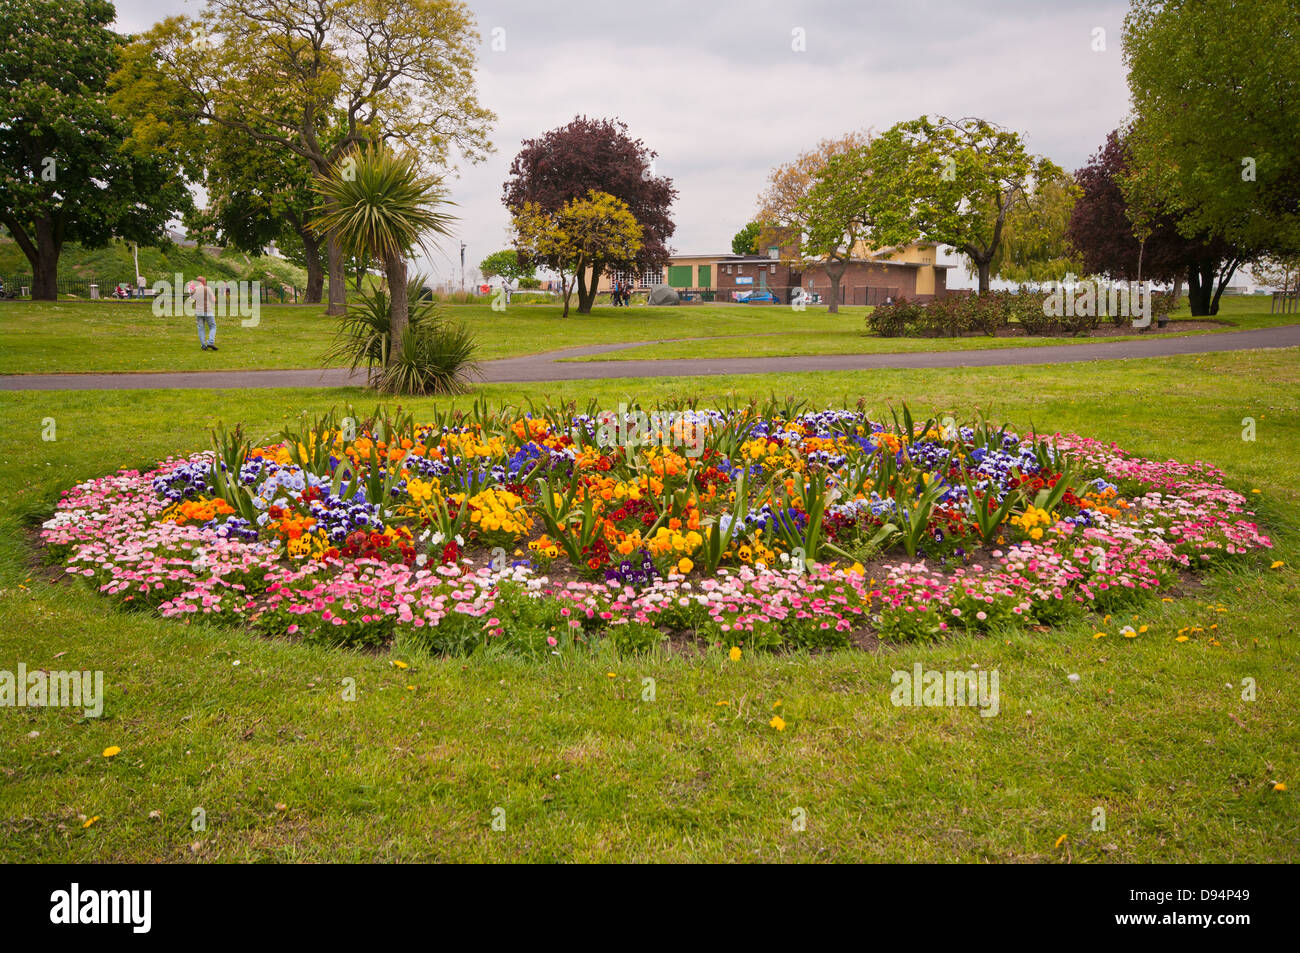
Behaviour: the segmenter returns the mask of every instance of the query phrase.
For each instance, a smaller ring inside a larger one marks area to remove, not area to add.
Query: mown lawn
[[[69,710],[5,709],[0,713],[0,861],[299,860],[701,860],[1294,861],[1300,853],[1300,656],[1296,565],[1300,563],[1300,352],[1284,350],[1073,366],[813,374],[484,388],[489,398],[623,399],[797,394],[819,405],[864,399],[872,409],[906,400],[914,407],[1076,430],[1151,456],[1209,460],[1254,497],[1278,544],[1276,552],[1207,578],[1174,603],[1154,600],[1137,611],[1150,630],[1137,640],[1092,639],[1092,625],[903,648],[876,656],[847,651],[821,656],[618,658],[602,654],[537,664],[491,657],[444,661],[398,651],[408,670],[392,666],[390,658],[257,640],[233,629],[176,624],[116,610],[87,590],[33,566],[24,531],[73,481],[203,446],[212,423],[241,421],[262,437],[298,411],[374,403],[359,391],[1,393],[0,668],[103,669],[108,691],[103,719],[83,719]],[[918,661],[928,668],[999,669],[1002,713],[985,719],[972,709],[893,708],[889,675]],[[1179,645],[1176,630],[1192,624],[1208,630]],[[1242,441],[1242,418],[1255,418],[1258,439]],[[193,809],[206,811],[207,830],[190,830]],[[356,679],[357,701],[342,700],[344,679]],[[40,440],[47,418],[55,418],[57,441]],[[1258,684],[1255,702],[1241,698],[1246,678]],[[788,724],[780,734],[767,725],[775,709]],[[1096,807],[1105,809],[1106,830],[1092,830]],[[644,679],[654,679],[655,701],[643,701]],[[504,810],[505,831],[492,830],[494,809]],[[806,830],[791,828],[796,808],[806,815]]]
[[[1081,343],[1127,338],[1039,338],[883,339],[864,332],[865,307],[847,307],[835,316],[818,306],[796,313],[785,307],[735,305],[625,308],[597,307],[591,316],[563,316],[553,305],[513,305],[505,313],[493,312],[489,304],[445,305],[447,316],[472,328],[480,345],[480,359],[488,360],[583,346],[644,342],[641,346],[571,358],[575,360],[629,360],[683,357],[729,357],[904,352]],[[237,317],[219,318],[217,353],[199,350],[193,318],[154,316],[148,304],[132,302],[0,302],[0,374],[103,372],[136,372],[323,367],[337,322],[313,306],[263,306],[256,326],[245,327]],[[1224,300],[1222,330],[1296,323],[1300,315],[1269,315],[1267,299],[1235,298]]]

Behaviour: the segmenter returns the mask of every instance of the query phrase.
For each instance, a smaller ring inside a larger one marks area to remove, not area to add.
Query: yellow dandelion
[[[1108,633],[1099,631],[1095,632],[1093,638],[1098,639],[1104,638],[1108,636]]]
[[[83,829],[88,828],[94,824],[101,818],[98,814],[87,819],[83,824]]]
[[[1277,569],[1282,568],[1286,563],[1282,560],[1277,560],[1272,562],[1270,566],[1271,569]]]
[[[736,646],[731,646],[729,653],[730,660],[734,662],[740,660],[742,656],[742,650]]]
[[[786,726],[786,722],[779,716],[773,716],[769,723],[770,726],[779,732],[784,730]]]
[[[1182,643],[1188,641],[1189,637],[1185,635],[1180,635],[1175,638],[1175,642]]]
[[[614,679],[612,678],[617,678],[617,673],[613,672],[607,672],[606,675],[609,678]]]
[[[390,660],[390,664],[395,667],[399,669],[405,669],[409,668],[408,663],[397,659],[392,659],[394,660]]]
[[[104,758],[111,758],[117,755],[121,752],[121,748],[118,746],[109,746],[103,750],[102,754]]]
[[[1287,785],[1283,782],[1278,782],[1273,785],[1273,790],[1279,792],[1285,792],[1287,789]]]
[[[718,706],[729,706],[729,701],[725,700],[720,700],[715,703],[717,707]]]
[[[1054,846],[1059,849],[1061,847],[1066,843],[1068,839],[1068,835],[1062,834],[1056,841]]]

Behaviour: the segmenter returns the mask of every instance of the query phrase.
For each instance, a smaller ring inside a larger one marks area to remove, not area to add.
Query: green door
[[[711,282],[711,266],[702,265],[697,268],[698,275],[697,280],[698,282],[697,287],[704,289],[712,287]]]
[[[672,287],[678,289],[691,288],[692,268],[688,265],[670,265],[668,268],[668,278],[667,283]]]

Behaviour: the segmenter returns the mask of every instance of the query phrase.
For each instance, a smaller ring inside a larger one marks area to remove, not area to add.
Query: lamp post
[[[462,241],[460,245],[460,289],[463,294],[464,291],[465,259],[466,243]]]

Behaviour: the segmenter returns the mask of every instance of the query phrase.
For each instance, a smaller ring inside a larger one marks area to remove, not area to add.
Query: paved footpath
[[[480,378],[486,382],[540,382],[608,378],[651,378],[907,368],[912,369],[1056,364],[1118,359],[1152,358],[1254,349],[1300,347],[1300,324],[1180,337],[1140,337],[1117,342],[973,350],[773,357],[567,362],[561,360],[658,343],[654,341],[588,346],[482,363]],[[306,370],[252,370],[197,372],[19,375],[0,375],[0,390],[106,390],[296,388],[363,386],[364,374],[350,374],[346,369]]]

